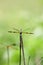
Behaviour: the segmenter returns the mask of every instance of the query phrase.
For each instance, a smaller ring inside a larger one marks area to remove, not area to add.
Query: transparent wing
[[[10,31],[7,32],[12,33],[19,33],[21,32]]]
[[[14,28],[13,29],[15,30],[19,32],[20,32],[18,29]]]

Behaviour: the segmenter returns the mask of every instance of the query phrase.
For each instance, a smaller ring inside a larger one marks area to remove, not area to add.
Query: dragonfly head
[[[22,34],[22,29],[20,29],[20,34]]]

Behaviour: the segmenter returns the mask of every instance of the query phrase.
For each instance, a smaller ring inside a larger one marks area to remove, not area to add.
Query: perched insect
[[[12,47],[14,49],[12,46],[16,46],[16,44],[12,43],[14,44],[8,45],[4,45],[0,44],[0,48],[6,48],[7,50],[8,59],[7,64],[10,65],[9,62],[10,64],[9,59],[9,48]]]
[[[23,59],[24,65],[26,65],[25,60],[24,49],[23,43],[22,34],[34,34],[32,33],[26,32],[22,32],[22,29],[19,30],[15,28],[13,29],[17,31],[16,32],[14,31],[7,31],[10,33],[19,33],[20,35],[20,58],[19,65],[21,65],[21,50],[22,48]]]

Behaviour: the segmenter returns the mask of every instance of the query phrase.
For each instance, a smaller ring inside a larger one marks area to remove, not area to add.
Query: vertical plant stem
[[[22,47],[23,59],[24,65],[26,65],[25,61],[25,57],[24,50],[23,44],[22,42]]]
[[[19,65],[21,65],[21,42],[20,45],[20,54]]]
[[[8,63],[7,64],[9,65],[9,47],[7,45],[7,51],[8,59]]]
[[[30,57],[29,55],[28,60],[28,64],[26,65],[29,65]]]

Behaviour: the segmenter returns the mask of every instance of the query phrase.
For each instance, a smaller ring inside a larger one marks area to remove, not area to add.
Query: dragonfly
[[[9,52],[9,48],[11,48],[15,49],[12,47],[17,45],[14,43],[10,45],[4,45],[0,44],[0,48],[6,48],[7,50],[8,59],[7,64],[10,65],[9,62],[10,64],[9,60],[10,62],[9,55],[10,57]]]
[[[21,51],[22,49],[23,60],[23,64],[26,65],[25,60],[24,48],[23,41],[22,34],[32,34],[34,33],[24,32],[23,33],[22,29],[19,30],[15,28],[13,28],[14,30],[12,31],[10,30],[7,32],[12,33],[19,33],[20,37],[19,35],[20,39],[20,46],[19,44],[20,52],[20,56],[19,65],[21,65]],[[14,31],[15,29],[17,31]]]

